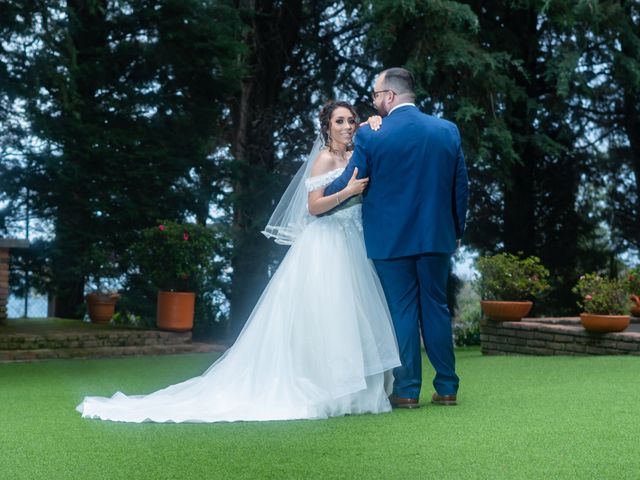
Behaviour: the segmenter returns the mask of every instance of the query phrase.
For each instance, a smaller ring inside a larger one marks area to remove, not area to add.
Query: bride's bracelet
[[[339,206],[341,202],[340,201],[339,195],[340,194],[336,193],[336,205]]]

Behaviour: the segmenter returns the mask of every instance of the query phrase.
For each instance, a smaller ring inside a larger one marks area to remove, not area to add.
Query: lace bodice
[[[343,172],[345,168],[338,168],[320,175],[310,177],[304,181],[308,192],[327,186],[340,176]]]
[[[359,195],[351,198],[344,202],[338,207],[319,216],[322,217],[330,216],[335,219],[354,222],[359,230],[362,231],[361,209],[362,197]],[[343,173],[344,168],[337,168],[326,173],[308,178],[305,182],[308,192],[325,187],[331,183]]]

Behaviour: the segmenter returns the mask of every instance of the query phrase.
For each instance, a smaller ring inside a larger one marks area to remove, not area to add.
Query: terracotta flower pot
[[[495,321],[519,321],[529,313],[534,302],[528,301],[490,301],[484,300],[480,302],[482,310],[486,316]]]
[[[179,331],[190,331],[193,327],[195,300],[195,293],[191,292],[176,292],[158,291],[157,312],[157,327],[164,330]]]
[[[87,305],[88,313],[92,323],[105,324],[109,322],[115,313],[115,307],[120,296],[116,293],[93,292],[85,296]]]
[[[597,314],[581,313],[580,318],[582,324],[585,330],[592,332],[606,333],[609,332],[619,332],[624,330],[629,326],[630,318],[628,315],[601,315]]]

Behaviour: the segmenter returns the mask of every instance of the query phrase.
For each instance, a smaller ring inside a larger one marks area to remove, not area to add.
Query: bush
[[[609,315],[628,315],[630,308],[630,304],[628,294],[628,285],[626,281],[622,280],[605,278],[595,273],[590,273],[580,277],[573,291],[580,297],[577,303],[583,312],[592,314]]]
[[[467,346],[480,345],[480,326],[481,312],[478,295],[474,290],[471,284],[468,282],[463,284],[457,297],[458,308],[454,320],[453,330],[454,342],[456,346]]]
[[[194,338],[202,339],[219,338],[225,335],[228,310],[227,299],[229,292],[228,261],[230,257],[228,236],[223,225],[207,226],[163,221],[157,226],[141,231],[140,240],[132,246],[130,262],[136,267],[130,271],[122,291],[123,297],[119,305],[121,312],[135,314],[138,326],[154,327],[156,312],[156,294],[158,289],[195,292],[197,297],[194,319]]]
[[[480,339],[480,329],[479,322],[475,324],[454,324],[453,332],[454,340],[454,344],[457,346],[477,346],[481,344]]]
[[[629,270],[626,277],[627,289],[628,293],[631,294],[640,296],[640,267],[636,267],[633,269]]]
[[[128,312],[116,312],[113,316],[110,322],[113,325],[123,326],[138,327],[146,326],[143,321],[141,317],[132,313]]]
[[[516,301],[530,299],[539,295],[549,288],[548,278],[549,272],[541,263],[539,258],[534,256],[523,258],[507,253],[502,253],[497,255],[481,257],[475,263],[480,276],[477,286],[482,299],[487,300]]]
[[[198,224],[187,224],[165,221],[154,227],[146,229],[142,232],[140,240],[133,245],[132,250],[133,261],[138,267],[142,276],[149,279],[159,290],[174,291],[194,291],[208,278],[221,276],[223,264],[217,257],[223,247],[224,240],[214,229]]]

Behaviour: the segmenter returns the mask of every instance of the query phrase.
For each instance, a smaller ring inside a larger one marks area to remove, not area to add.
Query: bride
[[[349,103],[330,101],[320,111],[321,137],[288,188],[263,233],[277,242],[292,245],[263,293],[234,345],[201,375],[147,395],[128,395],[118,392],[111,397],[86,397],[76,409],[86,418],[131,422],[200,422],[317,419],[350,414],[388,412],[391,408],[388,399],[392,369],[400,365],[394,332],[383,292],[373,266],[366,256],[362,232],[360,196],[367,184],[368,179],[356,180],[355,175],[343,190],[327,197],[321,197],[325,187],[341,174],[350,159],[348,150],[357,126],[355,112]]]

